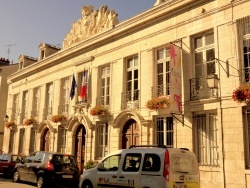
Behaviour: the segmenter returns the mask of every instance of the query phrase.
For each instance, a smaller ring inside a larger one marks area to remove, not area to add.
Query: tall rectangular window
[[[61,82],[61,96],[60,105],[58,111],[62,114],[66,116],[70,115],[69,114],[69,103],[70,95],[69,97],[70,91],[70,81],[69,77],[65,77],[67,78],[63,78]]]
[[[198,114],[194,115],[193,119],[194,121],[194,142],[195,152],[198,159],[199,165],[204,166],[218,166],[218,144],[217,135],[218,131],[217,127],[216,114],[212,113],[206,113],[204,114]]]
[[[98,124],[97,128],[96,137],[97,135],[96,148],[96,159],[100,159],[104,157],[107,153],[108,152],[107,148],[108,140],[108,124],[106,123],[101,123],[103,124]]]
[[[65,153],[66,151],[66,131],[64,127],[60,125],[58,128],[58,135],[57,150],[58,152]]]
[[[29,117],[27,117],[28,115],[28,91],[24,91],[23,93],[22,106],[21,112],[20,117],[21,115],[20,119],[23,124],[24,119]]]
[[[15,132],[14,131],[10,131],[9,144],[9,153],[12,153],[14,148],[14,142]]]
[[[39,115],[40,97],[40,87],[36,87],[38,88],[34,88],[33,93],[33,98],[32,107],[32,111],[31,115],[32,114],[31,116],[37,119],[38,119]]]
[[[48,119],[50,116],[51,115],[52,115],[53,99],[53,83],[47,83],[46,86],[46,97],[44,113],[44,119]]]
[[[20,129],[19,140],[18,153],[21,154],[19,153],[24,153],[25,139],[25,129],[23,128]]]
[[[31,130],[30,137],[29,141],[30,139],[29,143],[30,141],[29,152],[30,153],[31,153],[35,151],[36,151],[36,142],[37,144],[36,137],[36,133],[34,128],[32,126]]]
[[[245,111],[245,117],[244,132],[244,136],[245,152],[245,163],[246,163],[245,165],[247,169],[250,169],[250,110],[248,109],[246,110]]]
[[[170,51],[169,47],[163,47],[165,48],[161,48],[156,51],[157,65],[157,96],[163,96],[170,95],[170,72],[171,74],[170,67]]]
[[[134,56],[136,57],[130,58],[127,61],[127,95],[128,93],[127,97],[128,101],[131,101],[138,100],[139,94],[138,76],[138,56]]]
[[[122,98],[123,100],[122,105],[122,109],[134,109],[139,108],[139,79],[138,60],[138,56],[133,56],[135,57],[128,58],[125,63],[126,71],[126,87],[125,92],[122,93]]]
[[[108,65],[102,68],[101,69],[101,104],[104,105],[109,105],[110,99],[110,66]]]
[[[17,121],[17,117],[18,119],[20,109],[19,108],[19,94],[15,94],[13,97],[12,111],[11,115],[12,113],[11,118],[11,120],[16,121]]]
[[[159,145],[164,145],[168,147],[173,147],[173,136],[174,132],[173,127],[173,117],[157,117],[155,118],[156,130],[156,144]]]
[[[215,67],[215,58],[214,39],[214,34],[213,32],[209,32],[201,35],[194,38],[194,47],[195,73],[195,77],[201,77],[205,78],[206,76],[216,72]]]
[[[242,54],[241,59],[242,57],[242,62],[243,62],[241,66],[242,66],[244,72],[243,75],[242,73],[243,77],[242,79],[246,82],[249,82],[250,80],[250,16],[246,16],[248,17],[244,17],[237,20],[237,29],[238,35],[237,37],[241,40],[243,40],[241,48],[243,50],[240,50]]]

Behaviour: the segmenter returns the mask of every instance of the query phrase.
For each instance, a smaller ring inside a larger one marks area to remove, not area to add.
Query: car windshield
[[[74,156],[70,155],[54,155],[53,157],[53,161],[55,164],[68,165],[73,166],[77,166],[76,161]]]

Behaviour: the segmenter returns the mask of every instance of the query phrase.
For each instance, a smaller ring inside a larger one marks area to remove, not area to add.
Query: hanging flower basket
[[[249,102],[250,98],[250,83],[248,83],[240,85],[237,89],[233,91],[232,99],[237,102],[240,103],[244,102],[247,103]]]
[[[155,109],[160,109],[168,107],[170,104],[170,100],[169,96],[158,96],[160,97],[155,97],[147,101],[146,106],[147,108],[152,110]]]
[[[24,125],[28,126],[32,124],[35,124],[36,122],[37,121],[33,118],[29,118],[24,121]]]
[[[98,105],[94,107],[90,110],[90,114],[94,116],[95,115],[102,115],[107,113],[107,110],[105,106],[102,105]]]
[[[10,121],[6,123],[5,122],[5,126],[6,128],[10,128],[15,125],[14,121]]]
[[[66,120],[67,120],[66,116],[58,114],[56,115],[55,115],[51,117],[51,121],[55,123],[62,122]]]

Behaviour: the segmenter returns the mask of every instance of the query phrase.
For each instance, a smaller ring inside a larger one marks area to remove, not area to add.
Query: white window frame
[[[212,112],[205,112],[200,114],[198,113],[193,115],[194,133],[194,146],[196,155],[200,166],[215,166],[215,167],[219,166],[218,159],[218,140],[217,136],[218,132],[217,123],[217,117],[216,113]]]
[[[127,72],[126,88],[127,94],[130,96],[127,96],[128,101],[138,101],[139,97],[139,71],[138,66],[139,60],[138,56],[135,56],[128,58],[126,62],[126,67],[127,69],[126,74]],[[131,80],[129,80],[128,75],[130,71],[131,73]],[[135,71],[137,71],[138,76],[136,79],[135,76]],[[131,89],[130,91],[128,86],[131,82]],[[135,88],[136,86],[136,81],[137,83],[137,88]]]
[[[53,82],[49,82],[51,83],[47,83],[46,86],[46,101],[45,105],[46,105],[45,111],[46,109],[46,114],[44,114],[48,117],[45,119],[49,119],[49,116],[52,115],[53,99]]]
[[[21,120],[22,124],[24,120],[24,119],[29,117],[27,117],[28,115],[28,91],[23,91],[23,96],[22,105],[21,118],[20,116]]]
[[[110,86],[111,82],[110,73],[110,65],[107,65],[101,68],[101,104],[106,106],[110,104]]]
[[[158,145],[164,145],[168,147],[173,148],[174,146],[174,124],[173,117],[167,116],[156,116],[155,119],[155,143]],[[160,128],[159,130],[159,126],[163,126]],[[159,139],[163,139],[164,140],[159,140]],[[161,135],[160,137],[158,136]]]
[[[60,107],[61,109],[59,110],[63,112],[61,113],[66,116],[68,116],[69,112],[69,107],[70,91],[70,77],[66,77],[61,80],[61,94]]]
[[[34,87],[33,94],[33,102],[32,109],[33,107],[32,111],[32,115],[34,118],[38,120],[39,115],[40,101],[40,87],[36,87],[35,89]]]
[[[156,50],[156,55],[157,69],[156,67],[157,73],[157,96],[163,96],[170,95],[170,72],[171,74],[170,67],[170,50],[169,46],[165,46]],[[160,83],[160,81],[159,77],[162,76],[162,83]],[[159,66],[162,65],[162,69],[160,73],[160,71]]]
[[[102,159],[108,152],[108,135],[109,137],[108,133],[109,127],[107,123],[100,123],[97,125],[96,132],[96,159]]]
[[[194,73],[195,77],[200,77],[205,78],[205,77],[213,72],[214,74],[216,71],[215,62],[215,58],[209,59],[208,60],[207,53],[210,50],[214,50],[214,57],[215,55],[215,40],[214,33],[213,31],[209,31],[204,33],[193,37],[194,56],[193,58],[194,60]],[[213,43],[207,44],[206,45],[206,40],[211,34],[213,37]],[[202,57],[201,62],[197,63],[196,56],[198,53],[202,54]],[[201,40],[201,46],[197,47],[196,46],[195,44],[197,44],[194,42],[200,38]],[[201,75],[199,75],[197,71],[197,67],[201,69]],[[208,68],[211,67],[210,69]]]

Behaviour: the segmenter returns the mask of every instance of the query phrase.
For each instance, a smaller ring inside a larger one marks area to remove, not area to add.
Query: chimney
[[[10,63],[9,59],[8,59],[1,57],[0,58],[0,66],[6,66],[10,64]]]

